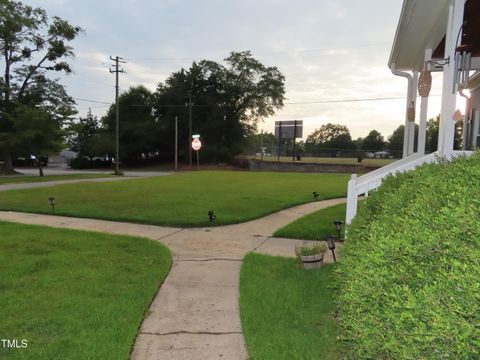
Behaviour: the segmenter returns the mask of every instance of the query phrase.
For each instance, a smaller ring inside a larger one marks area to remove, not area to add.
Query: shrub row
[[[70,161],[70,167],[74,169],[84,169],[101,168],[105,168],[112,167],[112,163],[109,161],[98,159],[91,160],[85,157],[76,157]]]
[[[377,192],[368,197],[349,230],[349,239],[344,249],[342,263],[338,270],[339,285],[338,304],[341,316],[340,329],[342,349],[345,359],[480,359],[480,153],[470,158],[461,158],[451,163],[424,166],[414,171],[388,178]]]

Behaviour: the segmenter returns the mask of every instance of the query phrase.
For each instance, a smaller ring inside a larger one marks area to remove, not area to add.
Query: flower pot
[[[316,269],[320,268],[323,264],[324,253],[319,254],[307,256],[300,256],[301,259],[303,263],[305,269]]]

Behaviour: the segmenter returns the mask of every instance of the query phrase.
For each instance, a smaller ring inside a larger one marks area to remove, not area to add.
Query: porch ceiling
[[[423,68],[425,53],[425,49],[429,48],[435,50],[445,35],[448,21],[448,8],[451,0],[404,0],[402,10],[388,64],[390,68],[394,63],[397,70],[422,70]]]

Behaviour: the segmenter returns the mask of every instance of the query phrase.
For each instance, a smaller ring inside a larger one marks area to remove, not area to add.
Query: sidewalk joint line
[[[177,230],[170,233],[159,238],[156,238],[154,239],[159,241],[164,239],[168,237],[176,234],[184,230],[186,230],[182,228],[182,229]]]
[[[140,332],[140,334],[145,335],[155,335],[159,336],[178,335],[184,335],[182,334],[189,335],[223,335],[242,334],[242,331],[220,332],[196,331],[175,331],[173,332],[168,332],[164,333],[156,332]]]
[[[243,262],[243,259],[229,258],[209,258],[205,259],[177,259],[174,261],[179,262],[199,262],[218,261],[234,261]]]
[[[255,252],[261,247],[269,240],[270,240],[271,237],[269,235],[262,243],[253,249],[253,252]]]

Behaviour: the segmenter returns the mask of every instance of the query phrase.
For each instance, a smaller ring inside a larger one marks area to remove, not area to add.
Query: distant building
[[[49,161],[48,162],[49,166],[56,167],[68,167],[69,164],[71,160],[77,157],[77,152],[72,151],[68,149],[63,149],[59,154],[49,157]]]

